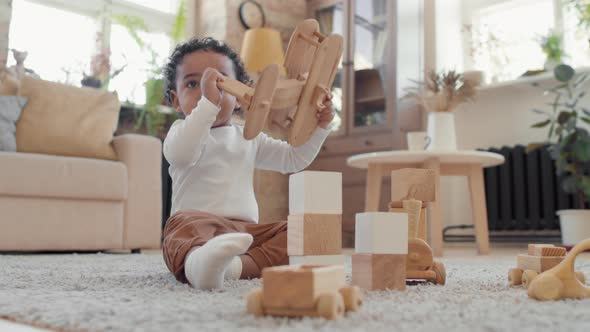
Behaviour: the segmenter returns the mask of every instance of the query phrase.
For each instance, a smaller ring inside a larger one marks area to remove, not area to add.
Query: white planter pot
[[[452,112],[429,112],[427,122],[427,135],[429,142],[429,144],[426,150],[431,151],[452,151],[457,150],[454,115]]]
[[[575,245],[583,240],[590,238],[590,210],[563,210],[557,211],[557,215],[559,215],[561,228],[562,240],[563,245],[571,246]]]

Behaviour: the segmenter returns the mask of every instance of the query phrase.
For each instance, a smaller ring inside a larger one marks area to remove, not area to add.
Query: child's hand
[[[215,105],[219,105],[222,98],[223,90],[218,88],[217,83],[223,81],[223,76],[220,72],[213,68],[209,67],[205,69],[205,70],[201,78],[201,82],[200,83],[202,95]]]
[[[332,94],[326,94],[324,99],[321,103],[326,106],[322,109],[318,108],[316,115],[318,119],[318,126],[326,130],[333,119],[335,115],[332,105]]]

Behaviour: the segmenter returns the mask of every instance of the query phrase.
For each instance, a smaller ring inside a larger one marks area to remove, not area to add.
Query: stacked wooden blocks
[[[342,174],[337,172],[304,171],[290,176],[289,183],[288,249],[290,265],[302,264],[311,265],[337,265],[344,264],[344,257],[342,253]]]
[[[355,252],[352,256],[352,280],[353,284],[368,290],[379,290],[386,289],[405,290],[406,270],[406,259],[408,251],[408,217],[407,213],[385,212],[369,212],[356,214],[355,235]]]

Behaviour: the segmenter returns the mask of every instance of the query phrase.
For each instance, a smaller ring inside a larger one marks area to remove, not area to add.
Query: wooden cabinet
[[[398,99],[403,92],[403,88],[413,83],[408,79],[421,79],[423,66],[421,58],[412,55],[423,54],[421,20],[423,11],[421,0],[412,1],[390,0],[309,0],[308,5],[308,16],[318,20],[322,34],[338,33],[344,36],[344,52],[332,90],[335,110],[337,114],[333,126],[333,132],[324,145],[319,155],[309,169],[327,171],[343,172],[343,245],[353,247],[355,214],[364,211],[366,171],[347,167],[346,160],[349,156],[361,153],[405,148],[405,133],[399,129],[413,126],[397,122]],[[381,206],[381,210],[386,210],[390,194],[389,179],[384,179]],[[396,75],[399,66],[403,66],[403,78]],[[399,40],[403,42],[405,49],[398,51]],[[412,22],[408,25],[400,26],[398,21]],[[420,117],[410,117],[413,121],[419,121]],[[401,55],[402,63],[398,59],[398,53]],[[413,127],[421,127],[418,123]]]

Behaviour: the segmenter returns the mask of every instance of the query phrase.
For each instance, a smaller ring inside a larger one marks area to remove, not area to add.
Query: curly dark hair
[[[166,82],[166,90],[165,94],[167,102],[172,105],[171,91],[176,91],[176,81],[177,67],[182,61],[185,55],[202,50],[215,52],[226,56],[232,61],[236,77],[237,80],[245,84],[250,85],[251,81],[243,63],[236,52],[229,45],[210,37],[200,39],[193,38],[183,43],[178,44],[170,56],[166,65],[163,71]]]

